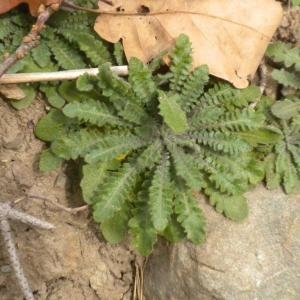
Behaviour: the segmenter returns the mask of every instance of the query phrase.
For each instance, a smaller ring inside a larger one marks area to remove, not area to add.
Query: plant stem
[[[46,201],[59,208],[69,213],[74,214],[78,212],[83,211],[88,209],[89,205],[85,205],[78,207],[72,208],[66,207],[57,202],[54,201],[48,198],[40,196],[33,195],[29,195],[28,198],[29,199],[35,199],[39,200]]]
[[[86,73],[90,75],[97,75],[99,70],[96,68],[92,68],[90,69],[85,69],[71,70],[54,72],[36,73],[26,73],[8,74],[4,74],[0,79],[0,84],[10,84],[39,82],[46,81],[69,80],[75,79],[82,75]],[[114,73],[120,76],[124,76],[128,75],[128,66],[112,66],[111,69]]]

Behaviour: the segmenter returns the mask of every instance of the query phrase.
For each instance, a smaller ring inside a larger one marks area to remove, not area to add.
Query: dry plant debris
[[[34,300],[34,297],[25,274],[22,267],[16,248],[13,235],[10,226],[9,221],[10,219],[15,220],[44,229],[53,229],[54,227],[53,225],[47,222],[41,220],[32,216],[21,212],[17,210],[13,209],[9,203],[0,203],[0,231],[2,235],[4,242],[8,252],[11,264],[13,268],[19,284],[22,291],[26,300]]]
[[[7,99],[20,100],[26,97],[26,96],[23,90],[15,84],[11,84],[1,85],[0,83],[0,94],[4,95]]]
[[[282,8],[278,2],[271,0],[254,1],[250,0],[210,0],[206,1],[190,0],[173,0],[169,1],[137,0],[128,1],[114,0],[112,6],[100,1],[99,4],[100,14],[94,27],[97,33],[103,38],[114,43],[122,39],[127,58],[136,57],[147,63],[161,52],[173,46],[177,37],[182,33],[188,35],[193,45],[193,51],[194,67],[205,64],[209,66],[210,73],[233,83],[235,87],[242,88],[247,87],[249,77],[253,76],[261,60],[270,40],[282,18]]]

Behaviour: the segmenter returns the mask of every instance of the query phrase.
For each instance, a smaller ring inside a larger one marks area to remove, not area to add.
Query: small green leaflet
[[[205,238],[205,220],[201,211],[195,198],[191,192],[186,192],[178,191],[175,200],[175,211],[178,217],[177,218],[178,221],[184,229],[186,233],[188,239],[192,241],[195,244],[200,244],[204,242]]]
[[[35,89],[32,86],[22,85],[21,84],[22,90],[25,94],[25,97],[20,100],[16,100],[16,101],[13,100],[10,102],[13,107],[18,110],[24,109],[28,107],[32,104],[36,97],[36,93]]]
[[[185,236],[184,230],[180,223],[177,220],[175,215],[173,215],[170,220],[167,227],[166,228],[162,234],[162,236],[166,238],[169,241],[175,243],[181,241]]]
[[[300,89],[300,79],[299,72],[290,72],[284,69],[280,69],[280,70],[275,69],[272,73],[272,77],[276,80],[281,84],[287,87],[291,87],[296,89]]]
[[[227,217],[234,221],[243,221],[248,215],[249,211],[247,202],[244,196],[243,195],[229,196],[228,195],[216,192],[212,192],[210,195],[210,199],[209,200],[212,205],[216,206],[216,211],[220,213],[222,213]]]
[[[122,209],[123,204],[127,199],[132,189],[133,189],[137,174],[136,169],[132,166],[128,164],[124,164],[119,172],[108,172],[105,183],[101,185],[99,192],[95,197],[95,202],[97,202],[94,206],[94,219],[99,222],[103,222],[108,220],[112,218],[116,213]]]
[[[88,92],[92,90],[94,86],[93,85],[91,82],[92,76],[88,75],[89,74],[85,74],[81,76],[76,80],[76,88],[80,91],[84,91]]]
[[[172,208],[173,188],[171,184],[170,176],[169,163],[168,161],[163,160],[159,166],[155,170],[152,180],[152,184],[149,190],[149,204],[151,216],[152,221],[154,226],[157,231],[163,231],[167,226],[169,222],[170,218],[172,214]]]
[[[128,230],[128,218],[129,220],[128,207],[125,205],[123,205],[123,208],[119,211],[115,213],[115,215],[111,218],[101,223],[100,227],[103,235],[108,242],[112,244],[115,244],[120,242],[126,237]]]
[[[121,125],[122,121],[117,117],[112,114],[109,110],[107,106],[99,101],[96,101],[92,99],[86,99],[85,101],[79,102],[75,101],[71,103],[69,103],[63,108],[63,112],[67,117],[72,118],[76,118],[83,121],[96,125],[100,127],[107,123],[113,125]]]
[[[272,107],[271,106],[271,111],[275,117],[286,120],[296,116],[299,113],[300,109],[300,100],[298,99],[286,99],[282,101],[276,101]]]
[[[51,106],[52,106],[55,108],[61,108],[64,106],[65,102],[64,98],[58,93],[56,87],[47,85],[41,85],[40,90],[46,94],[47,100]]]
[[[159,104],[160,114],[163,118],[166,124],[172,129],[174,133],[180,134],[185,132],[188,128],[188,124],[186,115],[184,111],[183,111],[178,103],[180,99],[180,96],[176,94],[172,95],[168,95],[162,91],[159,91],[159,98],[160,106]]]
[[[52,141],[63,135],[66,131],[65,127],[67,122],[69,122],[67,118],[61,111],[54,109],[52,109],[48,114],[41,119],[39,121],[36,127],[35,132],[36,136],[44,141]]]
[[[91,204],[93,203],[93,196],[95,192],[103,182],[103,181],[107,167],[108,167],[107,164],[100,162],[102,163],[86,164],[82,167],[83,176],[81,181],[80,184],[82,191],[83,197],[86,203]]]
[[[47,172],[58,169],[60,167],[63,160],[63,159],[57,156],[49,149],[45,150],[44,149],[42,153],[41,154],[39,164],[39,169],[43,172]]]
[[[292,0],[293,5],[298,6],[300,6],[300,0]]]
[[[137,208],[133,212],[133,217],[130,219],[128,224],[130,229],[130,232],[133,238],[132,242],[136,249],[143,255],[147,256],[153,251],[153,247],[157,240],[157,233],[151,221],[150,213],[149,208],[147,202],[144,200],[138,204]]]

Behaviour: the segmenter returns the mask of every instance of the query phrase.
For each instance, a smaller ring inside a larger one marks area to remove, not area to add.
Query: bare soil
[[[39,99],[27,109],[19,111],[14,110],[8,103],[0,98],[0,202],[8,201],[13,204],[15,208],[54,224],[56,229],[49,231],[37,229],[22,223],[11,222],[12,227],[21,261],[37,299],[47,299],[51,300],[72,298],[73,300],[94,299],[131,299],[134,273],[136,268],[136,255],[127,244],[116,246],[110,246],[102,238],[97,227],[93,222],[88,208],[75,214],[62,210],[51,202],[58,203],[68,208],[84,205],[78,185],[79,175],[75,166],[56,172],[45,174],[39,172],[38,165],[39,153],[45,145],[34,137],[34,128],[38,120],[45,112],[45,103]],[[16,300],[23,299],[9,263],[9,259],[3,244],[0,238],[0,300]],[[50,200],[28,199],[28,194],[49,199]]]

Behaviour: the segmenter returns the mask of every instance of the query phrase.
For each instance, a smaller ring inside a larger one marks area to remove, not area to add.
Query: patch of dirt
[[[281,25],[278,29],[274,37],[275,40],[279,40],[285,42],[296,44],[300,45],[299,40],[300,42],[300,8],[292,8],[286,7],[284,11],[284,14],[283,19]]]
[[[78,177],[76,168],[68,168],[67,173],[63,171],[53,172],[46,174],[39,172],[38,165],[39,154],[44,146],[42,142],[36,139],[33,133],[34,128],[38,120],[45,112],[44,101],[38,100],[28,109],[17,111],[10,107],[7,103],[0,98],[0,202],[8,201],[13,203],[15,208],[54,224],[56,228],[50,231],[38,229],[18,222],[11,222],[12,227],[21,261],[28,279],[37,299],[57,300],[58,299],[87,300],[106,299],[116,300],[123,299],[131,299],[136,255],[132,249],[125,243],[118,246],[111,246],[106,244],[93,222],[88,209],[72,214],[60,209],[48,201],[25,198],[29,195],[45,197],[67,207],[72,207],[84,205],[77,183]],[[23,299],[10,265],[8,255],[0,237],[0,288],[1,300],[19,300]]]

